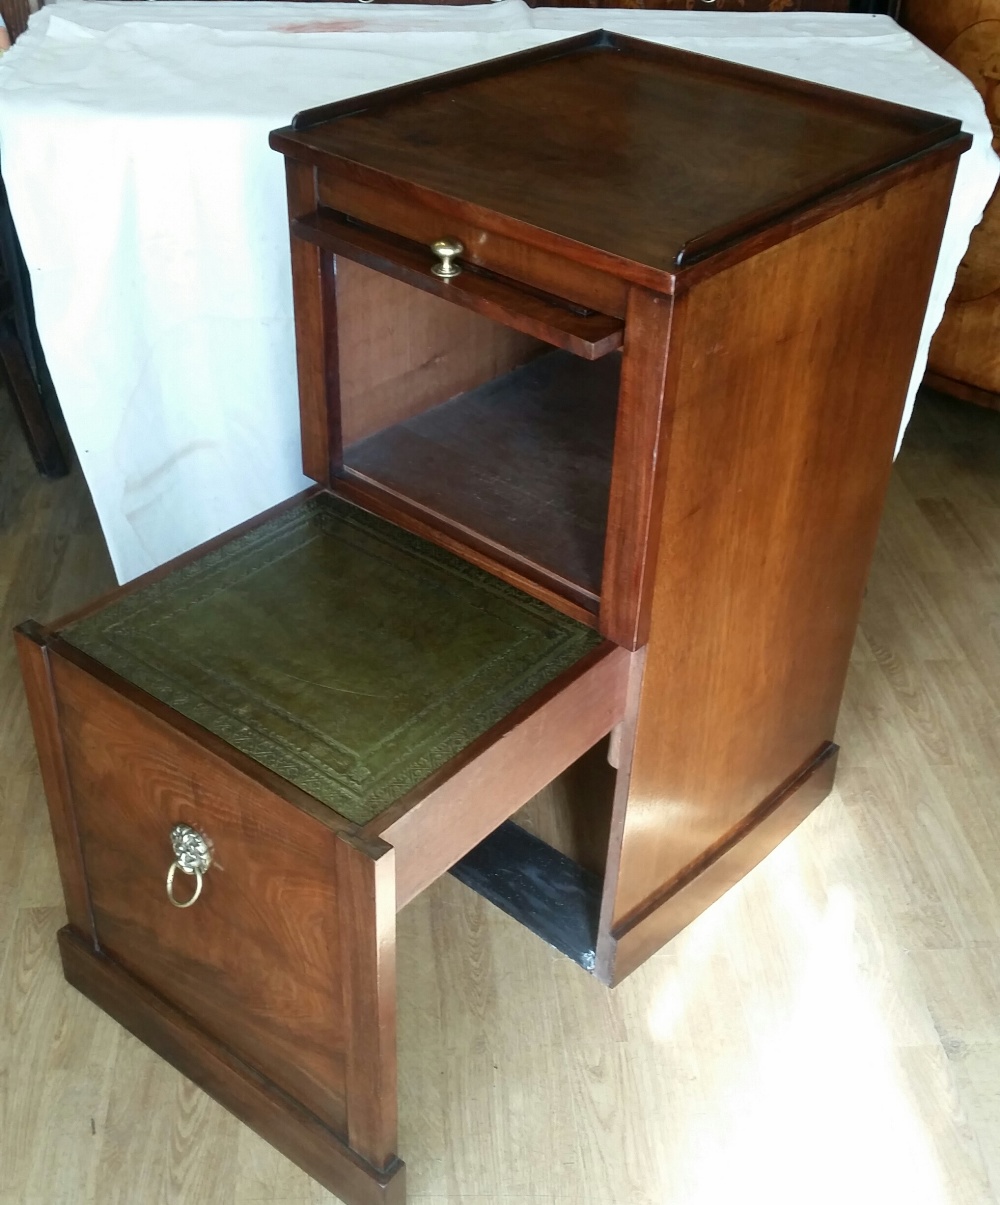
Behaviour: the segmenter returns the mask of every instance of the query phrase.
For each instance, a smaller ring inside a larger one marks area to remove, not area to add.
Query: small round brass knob
[[[439,258],[439,262],[432,266],[431,272],[440,278],[449,279],[458,275],[462,272],[462,267],[452,262],[454,258],[462,254],[464,250],[463,244],[456,239],[445,238],[437,240],[431,244],[431,249]]]

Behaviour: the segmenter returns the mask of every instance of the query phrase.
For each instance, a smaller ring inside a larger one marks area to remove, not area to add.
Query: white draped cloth
[[[301,475],[288,240],[282,158],[268,148],[267,134],[302,109],[601,27],[959,117],[976,139],[961,168],[914,378],[914,390],[958,265],[998,177],[989,124],[974,86],[887,18],[816,14],[749,14],[531,9],[518,0],[468,7],[332,4],[61,0],[37,13],[14,48],[0,60],[0,163],[32,283],[38,328],[55,385],[120,580],[126,581],[274,504],[309,484]]]

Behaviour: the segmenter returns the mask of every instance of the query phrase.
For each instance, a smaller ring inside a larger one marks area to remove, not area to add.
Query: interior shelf
[[[344,476],[414,505],[431,524],[448,529],[456,526],[505,551],[512,560],[566,583],[596,602],[600,594],[621,358],[617,353],[589,363],[562,351],[552,351],[479,387],[351,445],[344,453]]]

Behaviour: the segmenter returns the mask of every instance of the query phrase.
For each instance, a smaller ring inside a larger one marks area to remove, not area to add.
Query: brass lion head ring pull
[[[199,898],[203,888],[203,877],[212,863],[211,849],[206,838],[196,830],[185,824],[177,824],[172,828],[170,837],[175,859],[168,871],[166,881],[166,891],[171,904],[179,908],[191,907]],[[184,874],[196,877],[194,893],[185,901],[179,900],[174,893],[174,877],[179,868]]]

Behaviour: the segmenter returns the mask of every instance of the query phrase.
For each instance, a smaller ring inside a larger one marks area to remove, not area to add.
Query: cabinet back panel
[[[547,345],[463,308],[430,295],[339,256],[335,260],[341,415],[344,447],[412,417],[503,374],[548,349]]]

